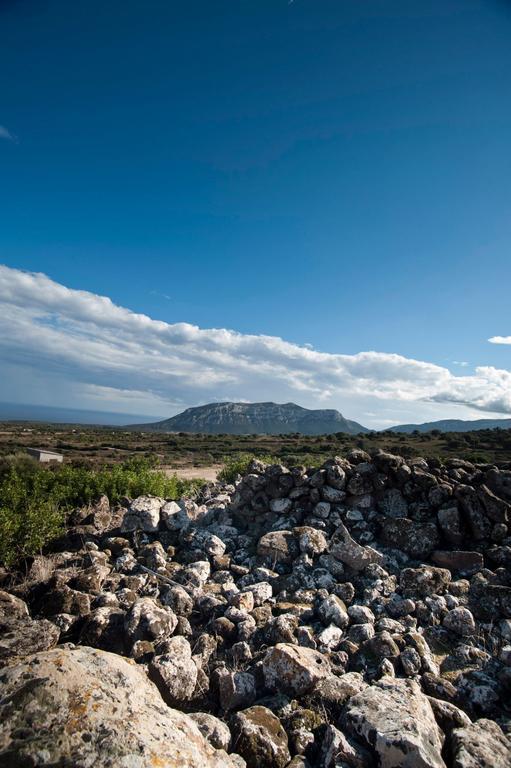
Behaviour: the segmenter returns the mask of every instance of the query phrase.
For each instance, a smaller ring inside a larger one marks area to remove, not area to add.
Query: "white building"
[[[42,463],[54,462],[61,463],[63,462],[63,455],[45,449],[27,448],[27,453],[38,461]]]

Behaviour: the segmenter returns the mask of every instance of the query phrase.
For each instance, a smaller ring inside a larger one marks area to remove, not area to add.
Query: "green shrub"
[[[250,464],[252,460],[256,459],[267,464],[276,464],[281,462],[277,457],[268,455],[258,455],[243,453],[235,456],[227,458],[224,463],[223,468],[218,475],[218,480],[222,482],[233,483],[238,475],[243,475],[247,473]]]
[[[36,554],[49,542],[64,531],[67,513],[77,507],[93,503],[104,493],[114,504],[123,496],[133,497],[150,494],[170,499],[192,494],[202,485],[202,480],[182,480],[153,469],[154,462],[136,457],[116,466],[96,469],[70,464],[45,467],[23,457],[13,457],[0,462],[0,562],[9,566],[19,560]]]

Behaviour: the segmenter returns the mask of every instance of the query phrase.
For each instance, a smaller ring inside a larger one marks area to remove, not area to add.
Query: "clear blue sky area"
[[[0,4],[0,124],[17,140],[0,140],[1,260],[9,266],[44,272],[65,285],[110,296],[115,302],[160,319],[276,335],[326,351],[352,353],[367,350],[394,352],[456,368],[454,361],[509,367],[511,347],[487,344],[490,336],[510,333],[511,223],[511,3],[503,0],[148,0],[3,0]]]

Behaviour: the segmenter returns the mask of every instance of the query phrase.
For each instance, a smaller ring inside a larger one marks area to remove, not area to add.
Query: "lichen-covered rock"
[[[453,730],[451,737],[451,748],[453,759],[452,768],[508,768],[511,764],[511,743],[497,723],[487,719],[481,719],[476,722],[461,728]]]
[[[257,551],[258,555],[276,563],[290,563],[298,554],[298,546],[294,534],[290,531],[281,530],[279,531],[271,531],[262,536],[258,542]]]
[[[418,523],[412,520],[405,518],[389,518],[384,522],[382,533],[383,542],[388,546],[401,550],[413,558],[424,558],[429,556],[434,549],[438,546],[440,539],[436,524],[432,522]]]
[[[79,616],[84,616],[90,612],[90,596],[80,591],[72,589],[66,584],[55,584],[44,596],[40,606],[40,612],[43,616],[50,617],[54,615],[64,613]]]
[[[231,733],[227,724],[215,716],[205,712],[190,713],[190,718],[194,720],[202,734],[215,749],[222,749],[229,752],[231,744]]]
[[[5,664],[13,659],[23,657],[41,651],[49,650],[57,644],[60,636],[60,629],[55,623],[44,619],[34,620],[26,615],[15,615],[22,610],[19,604],[15,603],[14,615],[8,615],[0,616],[0,664]]]
[[[131,532],[137,530],[141,530],[147,532],[157,532],[160,520],[160,510],[165,503],[164,499],[158,497],[148,496],[141,496],[134,500],[125,514],[122,521],[121,530],[124,532]]]
[[[224,668],[219,668],[216,672],[216,677],[219,695],[219,699],[221,708],[225,712],[249,706],[256,700],[256,684],[254,676],[248,672],[236,672],[230,671]]]
[[[400,580],[401,587],[405,596],[414,597],[420,596],[424,597],[442,592],[449,583],[451,579],[451,573],[447,569],[424,565],[417,568],[406,568],[401,571]]]
[[[443,736],[436,723],[431,705],[415,681],[385,677],[349,700],[346,708],[345,723],[350,732],[362,739],[376,753],[380,768],[446,768],[441,754],[443,741]]]
[[[146,639],[153,640],[157,640],[172,635],[177,625],[177,618],[170,608],[158,605],[154,599],[149,597],[143,597],[135,601],[125,619],[125,629],[129,639],[133,642]]]
[[[329,552],[336,558],[347,565],[355,571],[362,571],[372,563],[380,563],[383,559],[382,555],[372,548],[368,546],[363,546],[357,543],[351,536],[348,530],[344,524],[340,524],[336,530],[331,540],[329,547]]]
[[[6,668],[0,674],[3,695],[0,704],[0,764],[14,766],[66,766],[106,768],[147,768],[152,765],[161,768],[234,768],[238,763],[224,752],[213,748],[202,735],[197,725],[188,716],[167,707],[156,688],[139,667],[120,656],[85,647],[62,647],[30,657],[17,665]]]
[[[479,540],[486,538],[489,534],[491,529],[491,525],[484,508],[474,488],[466,485],[461,485],[456,488],[455,494],[460,506],[462,512],[468,524],[474,539]]]
[[[118,607],[103,606],[92,611],[87,617],[80,633],[80,643],[86,645],[108,651],[123,654],[125,651],[125,634],[124,630],[125,612]]]
[[[313,556],[321,555],[328,548],[328,543],[324,533],[318,529],[308,526],[303,526],[301,527],[295,528],[293,532],[298,536],[299,547],[301,552]]]
[[[10,619],[28,617],[29,615],[28,605],[20,598],[0,589],[0,619],[6,616]]]
[[[291,759],[288,747],[288,737],[278,718],[267,708],[263,706],[254,706],[237,713],[233,716],[231,724],[233,738],[236,749],[246,760],[248,768],[285,768]]]
[[[447,612],[443,619],[443,626],[447,629],[461,636],[466,636],[474,634],[476,627],[473,615],[467,608],[461,607],[457,607]]]
[[[149,665],[149,676],[157,686],[164,700],[171,706],[189,700],[193,695],[197,681],[198,672],[197,667],[192,658],[191,646],[183,636],[175,636],[166,641],[166,652],[153,658]]]
[[[330,665],[327,657],[312,649],[300,647],[290,644],[280,643],[268,650],[263,662],[263,673],[266,686],[271,690],[279,690],[292,695],[301,695],[309,692],[314,689],[318,682],[330,674]]]

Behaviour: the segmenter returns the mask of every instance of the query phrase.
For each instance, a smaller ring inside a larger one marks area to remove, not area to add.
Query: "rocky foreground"
[[[140,497],[113,511],[105,497],[95,508],[76,511],[68,534],[55,545],[53,554],[35,560],[26,578],[17,583],[11,574],[2,573],[0,604],[0,766],[214,767],[288,768],[399,768],[509,768],[511,761],[511,470],[452,460],[446,463],[354,451],[310,471],[254,463],[236,486],[207,486],[196,501]]]

